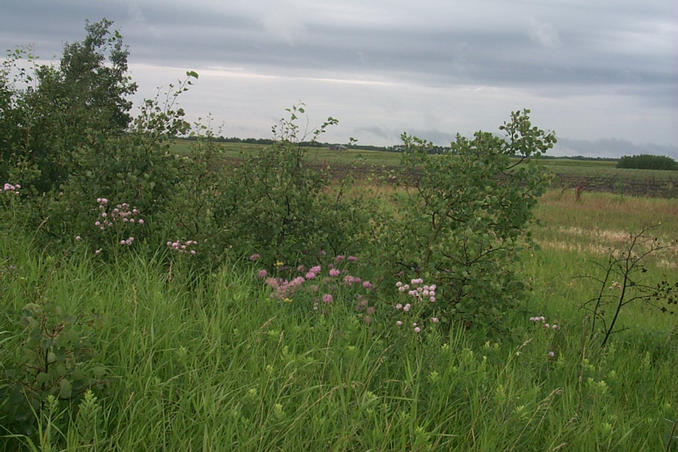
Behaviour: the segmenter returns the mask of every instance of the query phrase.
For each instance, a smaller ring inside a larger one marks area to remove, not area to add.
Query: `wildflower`
[[[306,271],[305,270],[305,266],[304,265],[300,265],[297,267],[297,271],[302,272]]]
[[[75,238],[76,241],[81,241],[82,239],[80,235],[76,235]]]
[[[287,297],[286,297],[282,299],[284,300],[283,301],[286,303],[291,303],[292,301],[293,300]]]
[[[325,303],[331,303],[333,302],[333,298],[331,294],[324,294],[322,297],[322,301]]]
[[[262,269],[257,272],[257,277],[261,279],[262,279],[266,278],[267,274],[267,273],[266,269]]]
[[[555,330],[559,330],[560,329],[559,325],[555,324],[554,324],[550,327]]]
[[[432,323],[439,323],[439,319],[437,317],[433,317],[430,319]]]
[[[346,261],[353,262],[357,261],[357,257],[353,256],[348,256]]]
[[[399,326],[400,326],[404,323],[402,321],[398,320],[397,322],[396,320],[396,325]]]
[[[339,276],[340,272],[341,274],[340,270],[334,268],[329,271],[329,275],[333,277]]]
[[[304,275],[307,280],[311,279],[314,279],[316,277],[316,273],[310,271]]]
[[[276,261],[274,266],[279,268],[283,266],[285,264],[281,261]]]
[[[369,307],[366,309],[366,313],[369,314],[374,314],[375,312],[375,308],[373,307]]]
[[[403,285],[402,282],[399,281],[395,283],[396,287],[400,288]]]
[[[335,262],[338,263],[344,262],[345,256],[341,255],[337,255],[335,258]]]
[[[550,326],[548,323],[546,323],[542,326],[544,326],[544,328],[548,329]]]
[[[548,354],[549,357],[552,358],[556,355],[555,354],[553,351],[549,351]]]
[[[407,304],[403,307],[403,311],[407,312],[411,309],[411,305],[409,303]]]
[[[401,303],[397,303],[399,304],[396,304],[395,308],[397,309],[395,310],[400,310],[404,307],[403,306]]]
[[[144,220],[143,219],[139,219],[137,223],[141,225],[145,224],[144,223]]]
[[[309,269],[309,271],[314,273],[316,274],[321,272],[321,266],[314,266]],[[301,270],[299,271],[304,271],[302,270]]]
[[[414,285],[423,284],[423,279],[419,278],[417,279],[413,279],[411,280],[411,284]]]
[[[419,333],[421,330],[421,328],[417,326],[417,327],[414,328],[414,332],[417,333]]]
[[[364,323],[368,324],[371,323],[371,317],[367,315],[363,318]]]
[[[190,254],[193,255],[197,254],[196,253],[196,250],[190,250]]]
[[[95,250],[95,255],[99,255],[101,253],[102,249],[99,249]]]
[[[370,281],[363,281],[362,285],[364,289],[369,289],[373,288],[373,286]]]

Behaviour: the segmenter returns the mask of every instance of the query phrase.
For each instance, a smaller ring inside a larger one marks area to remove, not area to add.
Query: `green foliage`
[[[61,307],[52,303],[28,303],[22,308],[21,320],[24,330],[12,340],[21,344],[15,349],[16,353],[6,365],[2,379],[5,383],[0,389],[3,402],[0,420],[5,428],[29,436],[35,433],[36,421],[45,407],[60,401],[76,401],[90,388],[102,388],[105,372],[104,367],[95,365],[91,361],[91,350],[88,343],[93,332],[90,324],[83,317],[77,317],[64,313]]]
[[[642,155],[624,156],[617,161],[617,168],[655,169],[658,170],[678,170],[678,162],[667,156],[662,156],[646,154],[640,154]]]
[[[419,275],[438,286],[445,323],[456,317],[470,322],[494,322],[514,304],[522,293],[524,283],[515,274],[513,266],[532,215],[532,209],[548,185],[549,179],[537,164],[536,159],[556,142],[554,135],[531,126],[527,111],[511,113],[511,121],[499,127],[505,134],[504,139],[487,132],[477,132],[472,140],[459,136],[452,145],[453,153],[444,155],[431,155],[426,151],[430,144],[414,137],[402,135],[406,151],[403,156],[404,179],[407,190],[406,208],[396,227],[392,243],[393,261],[409,276]]]
[[[78,159],[78,152],[82,146],[98,146],[101,135],[122,134],[129,126],[131,102],[126,97],[135,92],[137,87],[126,73],[128,52],[119,33],[110,31],[111,21],[105,20],[86,25],[87,36],[83,41],[65,45],[59,67],[34,64],[34,71],[27,71],[16,62],[28,55],[30,64],[35,61],[28,52],[16,51],[0,73],[0,130],[5,131],[0,148],[1,156],[0,177],[8,178],[12,170],[23,167],[22,182],[40,193],[55,189],[67,179]]]

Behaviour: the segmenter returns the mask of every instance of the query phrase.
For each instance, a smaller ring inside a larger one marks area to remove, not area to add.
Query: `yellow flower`
[[[287,303],[291,303],[292,301],[292,299],[286,297],[286,298],[283,299],[283,301]]]
[[[281,261],[276,261],[275,264],[276,268],[277,266],[278,268],[283,266],[285,264]]]

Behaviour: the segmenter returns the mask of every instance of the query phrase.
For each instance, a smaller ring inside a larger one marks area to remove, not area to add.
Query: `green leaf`
[[[62,379],[59,384],[59,397],[64,399],[68,399],[71,398],[72,392],[72,387],[70,382],[66,379]]]

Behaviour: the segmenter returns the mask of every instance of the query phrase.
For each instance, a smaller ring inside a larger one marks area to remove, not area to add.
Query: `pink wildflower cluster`
[[[12,193],[16,195],[19,195],[19,190],[21,189],[21,185],[17,184],[4,183],[4,184],[0,189],[0,193]]]
[[[196,255],[196,250],[191,248],[192,247],[198,244],[198,242],[194,240],[189,240],[182,242],[177,240],[173,242],[171,241],[167,241],[166,244],[170,249],[179,253],[188,253],[192,255]]]
[[[275,298],[283,300],[292,296],[295,291],[299,289],[305,280],[302,276],[298,276],[289,281],[278,278],[269,277],[265,279],[265,283],[275,291],[270,294],[270,298]]]
[[[122,240],[119,241],[120,245],[127,246],[131,246],[134,240],[134,237],[131,236],[126,239]]]
[[[422,301],[427,298],[431,302],[435,302],[436,288],[436,284],[428,285],[423,285],[423,280],[419,278],[420,279],[412,279],[409,284],[404,284],[399,281],[395,285],[401,293],[407,292],[408,295],[417,298],[418,301]]]
[[[543,328],[548,329],[559,330],[560,326],[556,323],[550,324],[546,322],[546,318],[543,316],[537,316],[535,317],[530,317],[529,320],[534,323],[541,323],[543,327]]]
[[[422,309],[425,302],[435,303],[436,299],[436,284],[425,285],[423,279],[417,278],[411,280],[409,284],[403,283],[399,281],[395,284],[400,293],[405,294],[409,298],[403,303],[398,302],[395,306],[396,311],[401,312],[403,316],[408,315],[418,317],[419,313]],[[412,322],[412,330],[416,333],[420,333],[423,327],[417,322]],[[440,322],[439,318],[434,316],[428,319],[430,322],[435,324]],[[396,320],[396,326],[401,326],[406,323],[402,320]]]
[[[137,218],[140,213],[135,207],[130,208],[129,203],[122,203],[116,204],[114,208],[110,210],[108,209],[109,200],[101,197],[96,199],[98,206],[98,218],[93,225],[103,231],[103,230],[116,224],[136,224],[143,225],[144,221],[143,218]]]
[[[347,294],[336,294],[345,290],[341,287],[349,287],[358,300],[356,311],[365,313],[363,321],[370,324],[376,308],[368,306],[368,300],[361,294],[355,294],[355,289],[368,290],[373,289],[373,284],[356,276],[348,274],[346,269],[339,269],[334,266],[344,263],[357,262],[357,257],[338,255],[332,259],[332,263],[312,266],[308,268],[302,265],[291,267],[276,264],[276,272],[288,273],[288,279],[270,276],[266,269],[257,270],[256,276],[264,280],[266,285],[273,290],[269,297],[291,303],[293,297],[304,295],[311,299],[313,310],[325,312],[327,308],[320,309],[321,304],[330,305],[341,299],[347,299]],[[322,251],[317,255],[321,258],[326,256],[326,252]],[[337,278],[344,273],[344,278]]]

